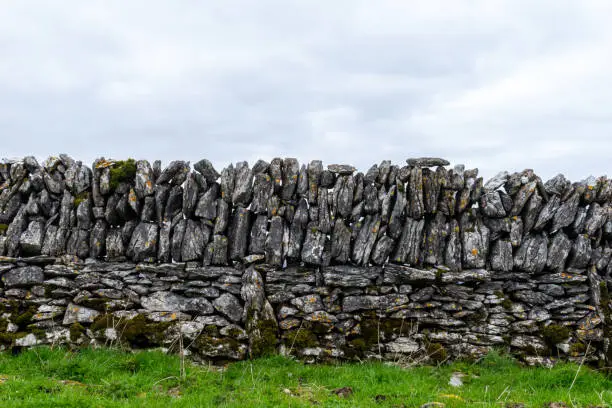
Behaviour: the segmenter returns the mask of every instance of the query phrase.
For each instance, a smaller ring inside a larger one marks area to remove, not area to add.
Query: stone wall
[[[62,343],[81,345],[104,344],[189,350],[195,358],[233,360],[275,352],[292,353],[307,359],[346,358],[405,358],[421,361],[480,356],[492,347],[504,348],[532,363],[554,358],[579,359],[609,365],[612,321],[608,287],[612,285],[612,181],[604,177],[571,184],[562,174],[544,182],[530,170],[512,174],[502,172],[485,183],[478,173],[436,158],[409,159],[404,167],[385,161],[363,173],[348,165],[324,165],[318,160],[302,166],[294,159],[258,161],[251,169],[245,161],[217,172],[207,159],[193,164],[175,160],[162,170],[160,162],[97,159],[90,168],[64,154],[39,164],[33,157],[0,163],[0,348]]]

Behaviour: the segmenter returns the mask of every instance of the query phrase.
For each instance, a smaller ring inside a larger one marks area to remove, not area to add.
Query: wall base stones
[[[233,267],[203,266],[192,263],[153,264],[115,263],[44,257],[14,259],[0,258],[3,286],[0,290],[0,350],[46,344],[80,346],[110,345],[137,348],[162,347],[176,352],[183,346],[195,359],[221,361],[239,360],[275,353],[291,354],[307,361],[338,359],[408,359],[423,363],[482,356],[492,348],[504,349],[529,363],[548,363],[557,359],[583,361],[604,366],[610,357],[610,301],[606,283],[587,274],[549,273],[530,275],[515,272],[499,273],[482,270],[417,269],[405,266],[361,267],[342,265],[323,267],[293,266],[282,269],[264,263]]]

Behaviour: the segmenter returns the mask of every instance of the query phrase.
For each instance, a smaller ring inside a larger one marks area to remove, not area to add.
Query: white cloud
[[[573,179],[607,173],[612,144],[612,82],[608,73],[612,70],[612,3],[602,0],[586,0],[581,2],[488,0],[467,1],[339,0],[331,3],[320,0],[278,0],[206,2],[148,0],[64,1],[5,2],[0,9],[0,46],[4,52],[0,72],[0,144],[6,157],[34,154],[40,158],[63,151],[90,163],[97,156],[199,160],[207,156],[218,166],[242,160],[292,156],[302,160],[351,163],[363,170],[387,158],[400,165],[410,156],[439,155],[481,170],[486,177],[504,169],[512,171],[532,167],[546,178],[563,171]]]

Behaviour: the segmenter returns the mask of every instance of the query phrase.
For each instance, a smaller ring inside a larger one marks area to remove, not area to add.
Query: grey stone
[[[337,219],[335,223],[331,239],[331,258],[340,263],[345,263],[349,260],[351,237],[351,230],[346,225],[343,219]]]
[[[265,247],[266,263],[277,266],[282,266],[283,262],[283,251],[282,244],[284,229],[284,222],[282,217],[278,216],[273,216],[270,224],[270,228],[265,243]]]
[[[493,191],[498,189],[504,185],[507,181],[509,177],[509,173],[507,171],[503,171],[501,172],[500,172],[490,179],[485,183],[484,188],[487,191]]]
[[[527,303],[531,305],[542,305],[547,304],[553,301],[552,297],[540,292],[536,292],[531,290],[520,290],[522,291],[517,291],[513,293],[513,297],[518,300]]]
[[[164,211],[164,220],[171,220],[177,215],[181,213],[183,205],[182,201],[183,197],[183,191],[181,186],[174,185],[170,190],[168,194],[168,199],[165,206]]]
[[[423,173],[421,167],[415,167],[410,170],[410,175],[408,183],[406,187],[407,201],[407,215],[415,219],[420,219],[424,214],[423,189]]]
[[[379,237],[375,245],[371,255],[371,260],[374,264],[378,265],[382,265],[386,262],[394,247],[395,241],[391,238],[385,235]]]
[[[515,216],[519,215],[523,209],[523,208],[531,196],[536,190],[537,185],[535,181],[522,185],[514,198],[513,206],[510,212],[510,215]]]
[[[348,265],[339,265],[335,266],[330,266],[323,268],[323,278],[326,286],[339,287],[364,287],[373,286],[377,278],[382,275],[382,269],[378,267],[356,267]]]
[[[582,269],[587,267],[591,258],[592,250],[591,243],[588,237],[584,235],[578,235],[574,240],[570,254],[570,257],[568,267],[576,269]]]
[[[360,231],[353,245],[352,258],[353,262],[359,265],[367,265],[369,261],[370,255],[376,241],[380,227],[380,216],[372,216],[368,215],[363,222],[363,226]]]
[[[76,211],[76,215],[77,227],[83,229],[87,229],[91,228],[92,224],[92,213],[91,200],[88,198],[82,201],[77,207]]]
[[[360,310],[375,310],[381,308],[381,298],[378,296],[345,296],[342,303],[342,308],[343,312],[350,313]]]
[[[406,266],[391,264],[386,264],[383,270],[383,284],[404,284],[427,283],[433,283],[436,279],[436,270],[428,270],[418,269]]]
[[[155,186],[155,211],[156,219],[160,222],[167,221],[171,221],[167,219],[164,219],[165,215],[165,209],[168,199],[170,191],[170,185],[159,185],[159,184]]]
[[[282,187],[281,198],[286,201],[292,200],[294,196],[298,182],[298,174],[300,169],[298,161],[294,158],[284,158],[282,165]]]
[[[514,262],[513,261],[513,255],[512,246],[510,242],[506,240],[499,240],[494,242],[491,249],[491,258],[490,256],[491,268],[496,271],[507,272],[512,270]]]
[[[203,257],[205,249],[211,234],[210,228],[198,221],[189,219],[187,220],[181,245],[181,260],[184,262],[201,260]]]
[[[584,229],[586,225],[587,215],[587,208],[579,206],[575,216],[574,220],[571,225],[571,234],[580,234],[584,233]]]
[[[211,261],[213,265],[227,265],[228,240],[226,236],[214,234],[213,238],[213,242],[207,246],[207,250],[212,256]]]
[[[269,163],[263,160],[259,159],[254,165],[252,169],[254,175],[260,174],[261,173],[265,173],[268,169],[270,165]]]
[[[250,235],[249,246],[249,253],[254,254],[264,254],[266,237],[267,237],[268,219],[266,215],[260,213],[256,218],[251,229]]]
[[[154,178],[153,172],[149,162],[145,160],[138,160],[136,163],[136,172],[134,189],[136,193],[139,198],[146,197],[154,195],[155,191]]]
[[[468,227],[462,230],[462,252],[463,250],[462,263],[463,267],[468,268],[483,268],[485,267],[488,254],[489,240],[489,231],[487,227],[479,221],[468,224]]]
[[[184,170],[187,165],[187,163],[183,161],[178,160],[176,161],[171,161],[167,167],[163,170],[159,176],[156,181],[157,184],[161,184],[168,183],[173,179],[181,174]]]
[[[561,203],[559,196],[553,195],[547,203],[543,207],[538,216],[535,224],[533,228],[534,230],[539,231],[543,229],[553,218],[556,212],[559,208]]]
[[[219,194],[220,188],[218,184],[214,182],[210,187],[199,199],[195,211],[195,216],[197,217],[204,218],[210,220],[214,220],[217,216],[217,198],[219,198]]]
[[[551,230],[553,233],[572,224],[576,216],[580,199],[580,195],[577,191],[568,199],[561,204],[555,213],[553,219]]]
[[[196,180],[194,173],[190,173],[186,181],[183,189],[182,206],[182,211],[184,215],[188,218],[193,217],[196,207],[198,203],[199,185]]]
[[[441,158],[431,157],[422,157],[420,158],[415,158],[407,159],[406,161],[409,166],[420,167],[428,167],[445,166],[450,165],[450,162],[446,160]]]
[[[99,258],[105,255],[106,249],[106,237],[108,228],[107,224],[105,220],[99,219],[101,220],[97,220],[90,234],[90,240],[89,247],[90,251],[89,255],[93,258]]]
[[[444,254],[445,254],[444,259],[445,260],[444,264],[453,271],[457,271],[461,269],[462,265],[462,244],[460,234],[460,229],[457,221],[453,219],[449,225],[449,232],[448,239],[446,247]]]
[[[331,233],[332,227],[332,223],[331,216],[329,208],[329,203],[327,191],[325,189],[321,188],[323,190],[318,193],[318,227],[320,231],[326,234]]]
[[[217,215],[215,220],[214,231],[215,234],[224,234],[226,231],[229,224],[229,219],[231,210],[230,205],[228,202],[222,199],[216,199],[217,208],[217,212],[216,210]]]
[[[193,165],[194,169],[202,175],[206,179],[207,183],[211,184],[215,182],[220,176],[210,161],[206,159],[202,159]]]
[[[228,317],[231,321],[238,322],[241,320],[243,312],[242,306],[237,298],[231,294],[225,293],[213,301],[213,305],[216,310]]]
[[[334,173],[341,175],[350,175],[356,172],[356,168],[350,165],[344,164],[332,164],[327,166],[328,170]]]
[[[44,279],[44,274],[42,268],[35,266],[26,266],[24,267],[12,268],[2,275],[2,282],[5,288],[28,287],[43,283]]]
[[[379,212],[380,208],[379,209],[378,193],[375,184],[369,184],[365,186],[364,193],[364,210],[366,214],[375,214]]]
[[[300,169],[296,190],[297,194],[299,198],[307,198],[309,186],[308,185],[308,178],[307,167],[303,164]]]
[[[255,176],[253,190],[253,199],[251,205],[250,210],[255,213],[260,214],[266,213],[268,209],[267,207],[268,201],[274,192],[274,184],[272,180],[268,174],[260,173]]]
[[[247,163],[245,161],[237,163],[235,171],[235,184],[232,196],[232,203],[237,206],[248,207],[252,197],[253,191],[253,174]]]
[[[600,206],[597,202],[590,205],[587,215],[586,223],[585,228],[585,232],[590,236],[594,236],[599,229],[603,227],[608,218],[609,210],[609,206]]]
[[[27,256],[40,255],[42,249],[44,234],[44,223],[37,221],[33,221],[28,224],[28,228],[21,234],[20,241],[21,252],[23,256]]]
[[[570,182],[566,179],[564,175],[559,174],[547,181],[544,185],[547,193],[551,195],[556,195],[560,196],[564,195],[566,191],[570,188]]]
[[[520,246],[523,240],[523,231],[524,233],[523,223],[522,219],[518,217],[512,217],[510,227],[510,241],[513,247],[515,248]]]
[[[248,239],[250,223],[250,211],[242,207],[235,207],[230,236],[231,237],[229,251],[230,260],[240,260],[246,256],[248,247]]]
[[[67,325],[74,323],[93,323],[96,318],[100,315],[100,312],[92,309],[71,303],[69,303],[66,309],[62,324]]]
[[[516,269],[532,273],[540,273],[543,271],[546,264],[548,253],[548,239],[543,235],[540,234],[536,235],[528,235],[514,256],[514,265]]]
[[[546,294],[553,297],[561,297],[565,295],[565,291],[564,291],[563,287],[560,286],[556,284],[540,284],[542,285],[538,285],[538,290],[541,291]]]
[[[487,281],[491,279],[491,273],[483,269],[473,269],[471,270],[466,270],[459,272],[443,272],[441,275],[441,282],[444,283],[473,282],[483,282]]]
[[[312,313],[317,311],[324,310],[323,304],[319,295],[307,295],[305,296],[299,297],[292,299],[290,303],[296,307],[304,313]]]
[[[323,188],[330,188],[334,185],[335,181],[335,174],[330,171],[326,170],[324,170],[321,174],[321,179],[320,186]]]
[[[62,175],[58,172],[55,171],[50,173],[46,172],[43,173],[43,179],[46,187],[48,191],[54,194],[61,194],[64,187],[64,181]]]
[[[536,223],[537,217],[539,216],[542,205],[543,200],[537,190],[531,196],[527,203],[523,209],[523,220],[524,232],[528,232],[532,230]]]
[[[420,260],[421,252],[421,246],[423,234],[424,222],[422,219],[418,221],[408,217],[405,221],[401,237],[392,258],[392,262],[403,263],[407,263],[411,265],[418,265]]]
[[[158,228],[157,224],[139,223],[136,227],[131,238],[126,252],[129,257],[135,261],[145,261],[155,259],[157,252]]]
[[[278,195],[281,193],[282,177],[282,158],[274,158],[271,162],[268,171],[271,177],[272,181],[274,185],[274,193]]]
[[[503,217],[507,214],[502,203],[500,195],[498,191],[489,191],[482,195],[480,201],[480,206],[485,216],[490,217]]]
[[[65,173],[65,179],[66,187],[70,189],[73,194],[77,195],[89,189],[91,182],[92,177],[91,170],[87,167],[82,165],[81,161],[75,162],[69,167]]]
[[[319,265],[321,262],[326,236],[320,231],[319,231],[317,226],[310,224],[306,230],[306,235],[301,254],[302,261],[309,264]]]
[[[223,169],[221,173],[220,184],[221,198],[229,204],[231,202],[235,185],[235,169],[231,163],[229,166]]]

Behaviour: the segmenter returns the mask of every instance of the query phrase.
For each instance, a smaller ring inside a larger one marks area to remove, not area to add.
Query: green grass
[[[612,380],[583,366],[576,378],[578,365],[561,363],[552,369],[522,367],[509,358],[493,353],[478,363],[460,362],[438,367],[422,367],[407,369],[377,363],[322,365],[307,365],[279,356],[231,364],[223,371],[187,364],[185,378],[180,378],[180,361],[178,357],[155,351],[144,351],[133,354],[111,349],[85,349],[74,353],[63,349],[35,348],[14,356],[7,353],[0,353],[0,407],[296,407],[418,407],[425,402],[438,401],[449,407],[510,407],[512,403],[524,403],[526,407],[541,407],[550,402],[562,402],[575,407],[604,406],[612,405]],[[457,371],[466,374],[463,388],[453,388],[448,383],[450,376]],[[353,394],[345,398],[335,395],[332,390],[351,386]]]

